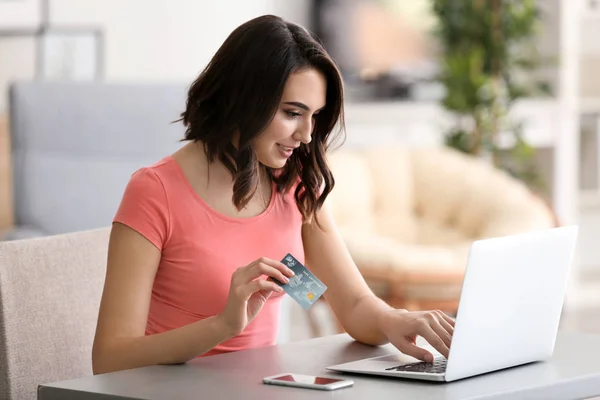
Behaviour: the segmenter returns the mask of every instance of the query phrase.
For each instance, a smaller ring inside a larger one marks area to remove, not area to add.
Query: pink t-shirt
[[[215,315],[222,311],[227,301],[232,273],[238,268],[246,265],[263,256],[277,260],[281,259],[289,252],[304,264],[304,254],[301,233],[302,218],[293,196],[293,189],[286,194],[277,194],[274,189],[270,203],[265,211],[258,216],[247,218],[233,218],[219,213],[202,200],[193,189],[174,158],[169,156],[154,165],[140,169],[133,174],[127,186],[114,220],[132,228],[152,242],[162,253],[153,287],[146,329],[146,335],[168,331]],[[241,334],[219,345],[203,356],[264,346],[273,345],[277,338],[282,295],[273,294],[259,314]]]

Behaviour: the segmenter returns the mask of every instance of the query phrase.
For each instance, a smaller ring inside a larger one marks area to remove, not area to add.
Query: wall
[[[161,81],[170,80],[190,80],[198,73],[230,32],[242,22],[264,13],[273,13],[309,27],[311,0],[222,0],[216,1],[194,0],[49,0],[51,25],[82,26],[91,25],[103,28],[105,33],[106,47],[105,71],[107,80]],[[34,44],[32,39],[0,39],[0,115],[6,108],[5,89],[8,79],[32,77],[34,72]],[[583,38],[580,88],[583,96],[600,96],[600,83],[596,73],[599,58],[598,41],[588,40],[597,29],[599,18],[587,17],[582,22]],[[540,50],[545,54],[556,55],[558,50],[558,0],[544,0],[539,3],[544,9],[545,24],[540,42]],[[548,65],[547,74],[552,80],[556,80],[556,65]]]
[[[29,79],[34,75],[35,69],[35,44],[33,39],[29,38],[0,38],[0,115],[4,114],[7,109],[7,93],[6,89],[10,81],[14,79]]]
[[[247,20],[265,13],[272,13],[304,25],[309,23],[309,2],[302,0],[222,0],[216,1],[190,0],[49,0],[49,14],[51,26],[96,26],[104,29],[105,41],[105,77],[109,81],[190,81],[197,75],[232,30]],[[33,39],[0,38],[0,115],[6,111],[6,86],[11,79],[28,79],[34,76],[35,48]]]
[[[265,13],[275,13],[285,17],[298,16],[302,19],[304,1],[252,0],[248,1],[234,0],[204,1],[192,0],[52,0],[50,19],[53,24],[67,25],[72,24],[90,24],[105,27],[106,37],[106,79],[111,80],[192,80],[208,61],[232,30],[247,20]]]
[[[181,0],[105,0],[101,1],[89,0],[53,0],[50,15],[51,23],[55,25],[98,25],[105,29],[106,53],[105,71],[107,80],[130,80],[135,81],[154,80],[190,80],[207,62],[231,30],[244,21],[267,11],[267,0],[257,0],[245,2],[235,1],[220,1],[216,2]]]

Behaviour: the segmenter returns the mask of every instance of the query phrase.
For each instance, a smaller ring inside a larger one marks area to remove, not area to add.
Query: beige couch
[[[407,308],[423,308],[438,305],[451,311],[455,309],[470,245],[475,239],[505,235],[555,226],[556,222],[553,213],[543,201],[532,193],[526,186],[482,160],[445,148],[422,148],[387,147],[381,148],[335,150],[328,159],[337,182],[330,200],[334,215],[355,262],[380,296]]]

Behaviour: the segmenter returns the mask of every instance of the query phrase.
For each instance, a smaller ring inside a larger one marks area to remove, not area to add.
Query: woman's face
[[[272,120],[263,133],[253,141],[252,147],[260,163],[268,167],[276,169],[284,167],[287,161],[292,155],[294,150],[302,144],[306,144],[310,142],[316,118],[320,110],[325,106],[326,98],[326,79],[322,73],[314,69],[307,69],[290,74],[284,88],[281,101]]]

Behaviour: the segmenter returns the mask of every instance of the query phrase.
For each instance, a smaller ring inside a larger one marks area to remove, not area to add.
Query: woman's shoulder
[[[134,205],[144,203],[153,203],[156,205],[161,204],[168,209],[169,197],[173,197],[168,194],[178,190],[177,185],[173,183],[178,179],[175,161],[169,156],[154,163],[139,168],[131,174],[125,188],[122,202]]]
[[[135,176],[147,177],[150,176],[159,176],[172,175],[175,171],[174,167],[175,161],[173,157],[169,155],[151,164],[145,165],[139,168],[133,172],[132,177]]]
[[[168,157],[150,165],[139,168],[133,172],[127,184],[121,201],[114,218],[112,222],[119,222],[137,231],[153,243],[157,248],[162,249],[170,233],[170,209],[164,182],[165,178],[165,168],[169,163]]]
[[[129,179],[129,185],[144,187],[155,187],[158,185],[164,186],[166,182],[170,181],[177,176],[177,172],[175,162],[172,156],[167,156],[154,163],[140,167],[132,173]]]

